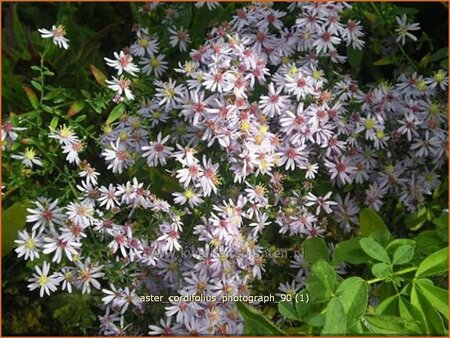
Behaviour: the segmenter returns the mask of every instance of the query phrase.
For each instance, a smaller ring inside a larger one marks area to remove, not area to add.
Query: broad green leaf
[[[35,110],[39,108],[39,102],[36,95],[33,90],[29,87],[25,85],[22,85],[22,87],[25,92],[28,99],[32,106]]]
[[[364,318],[366,322],[366,325],[370,332],[386,335],[400,335],[417,334],[421,331],[417,324],[413,321],[394,316],[378,315],[366,315]]]
[[[439,314],[435,308],[426,298],[416,285],[413,285],[410,296],[411,304],[418,308],[424,315],[426,321],[426,325],[427,335],[445,335],[447,330],[444,325],[443,318]]]
[[[374,23],[377,19],[376,15],[373,14],[373,13],[366,11],[363,12],[363,13],[366,18],[372,23]]]
[[[369,262],[369,258],[364,252],[361,248],[358,238],[353,238],[348,240],[340,242],[336,245],[333,254],[333,265],[337,266],[343,262],[347,262],[353,264],[361,264]]]
[[[260,312],[253,307],[245,303],[240,302],[236,303],[238,309],[244,320],[244,335],[270,336],[285,336],[286,334],[272,322],[261,314]]]
[[[341,301],[346,315],[347,321],[347,326],[352,326],[355,322],[359,321],[364,314],[366,310],[368,302],[368,295],[369,287],[366,281],[359,277],[350,277],[342,282],[336,290],[336,294]]]
[[[432,230],[427,230],[422,232],[414,238],[417,244],[416,251],[427,256],[441,249],[442,247],[447,246],[445,241],[444,241],[437,235],[436,231]]]
[[[371,269],[372,273],[375,277],[382,278],[387,278],[391,276],[391,265],[384,263],[377,263],[373,265]]]
[[[107,123],[108,125],[119,119],[123,114],[126,108],[126,106],[122,103],[121,103],[112,109],[106,121],[106,125]]]
[[[320,302],[327,299],[331,297],[333,292],[336,280],[336,275],[333,267],[329,264],[323,260],[319,260],[312,266],[311,273],[306,282],[308,290],[314,302]]]
[[[420,310],[419,308],[418,308],[402,297],[398,297],[399,313],[401,318],[409,319],[410,320],[417,321],[421,329],[421,334],[426,334],[427,330],[426,329],[426,323],[424,315]]]
[[[51,121],[49,126],[51,130],[55,130],[57,126],[59,121],[59,117],[58,116],[54,116]]]
[[[295,308],[298,315],[298,319],[302,321],[305,314],[309,313],[311,302],[309,302],[309,295],[307,290],[303,288],[303,290],[299,292],[296,296],[296,300],[298,300],[298,303],[297,301],[293,304],[295,304]],[[305,301],[300,301],[303,299]]]
[[[302,246],[303,248],[303,252],[306,262],[312,264],[319,260],[319,259],[328,260],[328,248],[325,242],[322,238],[317,237],[313,237],[308,239],[304,241]]]
[[[435,307],[437,311],[444,315],[448,321],[448,291],[439,287],[435,286],[431,280],[427,279],[419,278],[421,279],[417,279],[415,283],[429,302]]]
[[[408,263],[411,261],[414,255],[415,251],[414,252],[414,247],[410,245],[405,245],[398,247],[395,251],[393,257],[393,264],[396,265],[400,265]]]
[[[84,109],[85,105],[84,101],[75,101],[70,107],[67,113],[67,117],[71,117],[77,114]]]
[[[415,231],[419,229],[424,225],[427,220],[427,208],[423,207],[408,216],[405,220],[405,224],[407,228],[413,231]]]
[[[2,215],[2,255],[3,257],[9,253],[13,249],[14,245],[14,240],[16,240],[18,235],[18,231],[22,230],[25,226],[26,222],[27,208],[29,205],[29,201],[21,201],[15,203],[7,209],[3,210]]]
[[[284,302],[280,301],[278,304],[278,310],[280,313],[282,315],[288,319],[294,320],[298,320],[298,314],[293,303],[291,302]]]
[[[320,313],[312,313],[305,317],[304,320],[306,323],[314,327],[323,327],[325,323],[325,315]]]
[[[343,335],[347,332],[346,317],[344,307],[340,299],[338,298],[331,299],[326,308],[325,323],[323,328],[320,335]]]
[[[373,238],[383,245],[386,245],[390,237],[390,233],[387,227],[384,222],[378,214],[374,211],[368,208],[364,208],[360,214],[360,232],[363,237],[369,237]]]
[[[416,243],[414,240],[410,239],[409,239],[399,238],[401,239],[396,239],[392,241],[386,246],[386,250],[388,253],[388,254],[392,255],[398,247],[405,245],[409,245],[413,247],[414,248],[416,247]]]
[[[388,264],[392,263],[387,252],[378,242],[373,239],[369,237],[367,238],[361,238],[359,242],[362,249],[368,256],[378,261],[380,261]]]
[[[438,275],[446,273],[448,270],[448,248],[444,248],[437,251],[425,258],[419,266],[415,274],[416,278],[420,277],[424,277],[434,275]]]
[[[394,295],[385,299],[380,303],[376,309],[375,313],[379,315],[394,315],[394,316],[398,314],[397,307],[399,297],[398,295]]]

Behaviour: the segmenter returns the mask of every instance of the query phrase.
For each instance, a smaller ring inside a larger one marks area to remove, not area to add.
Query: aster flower
[[[47,255],[54,252],[54,256],[52,261],[56,263],[60,263],[62,259],[64,253],[69,260],[69,261],[73,261],[73,257],[79,255],[79,250],[82,245],[80,242],[74,240],[74,238],[69,238],[59,235],[55,232],[52,232],[44,238],[43,253]]]
[[[77,276],[76,285],[80,287],[83,294],[91,292],[91,286],[99,290],[101,286],[97,279],[103,277],[105,274],[101,271],[104,265],[98,265],[98,263],[91,263],[91,259],[87,258],[84,263],[80,261],[77,262]]]
[[[151,141],[148,146],[144,146],[140,149],[143,151],[142,156],[147,159],[147,164],[152,167],[160,165],[164,166],[167,162],[167,158],[172,154],[173,148],[164,144],[170,139],[170,134],[163,138],[161,133],[162,132],[158,133],[156,141]]]
[[[114,55],[115,59],[110,59],[105,57],[104,59],[107,63],[107,65],[116,69],[117,69],[117,75],[121,76],[124,71],[128,73],[133,76],[137,76],[136,73],[139,72],[139,68],[132,62],[134,58],[130,55],[126,54],[122,51],[119,52],[121,53],[114,52]]]
[[[26,152],[21,152],[17,155],[14,154],[10,156],[15,159],[21,160],[22,164],[26,167],[29,168],[33,168],[34,165],[40,166],[42,167],[43,165],[41,161],[36,155],[36,153],[34,149],[27,147],[25,151]]]
[[[42,28],[43,29],[38,29],[38,32],[41,33],[41,37],[44,38],[52,38],[54,44],[61,48],[68,49],[69,45],[68,44],[69,40],[63,36],[67,35],[66,34],[65,28],[62,24],[57,26],[53,25],[51,30],[49,30]]]
[[[42,247],[41,238],[40,236],[36,236],[34,229],[31,234],[31,235],[25,230],[18,232],[20,238],[14,241],[17,246],[15,251],[20,259],[23,255],[25,260],[30,259],[32,262],[35,258],[39,258],[39,249]]]
[[[35,268],[36,273],[33,273],[33,278],[28,280],[29,283],[28,288],[32,291],[40,287],[40,297],[43,297],[45,292],[48,295],[50,295],[50,292],[55,292],[60,282],[60,278],[57,274],[53,274],[48,276],[50,269],[50,264],[44,261],[42,269],[36,265]]]
[[[190,35],[181,27],[177,31],[176,27],[172,27],[174,28],[169,28],[168,30],[171,34],[170,39],[169,37],[169,42],[172,47],[174,47],[178,45],[181,52],[182,51],[183,52],[187,50],[187,45],[191,42],[190,37]]]
[[[34,223],[32,230],[39,230],[38,232],[39,234],[43,232],[48,225],[52,231],[54,228],[54,224],[61,225],[65,224],[66,217],[63,213],[61,208],[57,208],[58,198],[52,201],[43,197],[39,197],[37,201],[34,203],[35,207],[34,209],[30,208],[27,209],[28,213],[29,213],[26,218],[26,222]]]
[[[122,94],[125,94],[125,96],[129,101],[134,100],[134,96],[132,92],[129,87],[130,87],[130,80],[126,79],[122,75],[118,80],[114,75],[112,80],[106,80],[107,85],[108,83],[108,88],[109,88],[117,93],[117,97],[121,97]]]
[[[420,24],[418,23],[407,23],[407,18],[405,13],[401,18],[400,17],[396,17],[396,21],[398,25],[398,27],[396,31],[398,35],[396,39],[396,42],[401,42],[402,46],[403,44],[404,46],[406,37],[407,37],[414,41],[417,41],[417,38],[411,33],[409,32],[413,31],[420,30]]]
[[[188,203],[191,208],[193,208],[198,205],[202,203],[203,203],[203,199],[200,198],[193,190],[189,189],[186,189],[184,193],[176,192],[172,194],[175,198],[174,197],[174,202],[177,204],[183,205],[187,203]]]

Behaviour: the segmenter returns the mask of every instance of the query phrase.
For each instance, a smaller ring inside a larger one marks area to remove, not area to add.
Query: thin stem
[[[414,62],[405,51],[402,45],[399,43],[398,45],[400,50],[403,55],[414,69],[415,70],[417,70],[417,67],[415,63]],[[382,14],[380,12],[376,5],[372,2],[370,4],[376,13],[379,19],[387,26],[387,25]],[[388,31],[391,36],[395,41],[396,39],[396,37],[394,33],[389,29],[388,30]]]
[[[393,276],[397,276],[409,273],[418,269],[418,267],[410,267],[405,269],[404,269],[397,272],[393,274]],[[387,278],[375,278],[368,281],[366,282],[369,284],[373,284],[384,280]]]

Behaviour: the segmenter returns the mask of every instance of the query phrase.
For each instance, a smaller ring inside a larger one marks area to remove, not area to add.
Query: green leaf
[[[429,302],[434,306],[436,310],[443,314],[448,321],[448,291],[444,289],[438,287],[434,285],[432,281],[428,279],[421,278],[417,279],[415,283]]]
[[[25,92],[28,99],[32,106],[35,110],[39,108],[39,102],[36,95],[31,88],[25,85],[22,85],[22,87]]]
[[[444,248],[437,251],[425,258],[419,266],[415,274],[416,278],[420,277],[424,277],[434,275],[438,275],[446,273],[448,270],[448,248]]]
[[[437,235],[436,231],[432,230],[427,230],[422,232],[414,238],[417,244],[416,251],[428,256],[436,251],[440,250],[442,247],[447,246],[445,241],[444,241]]]
[[[416,334],[420,332],[420,329],[417,324],[413,321],[394,316],[378,315],[366,315],[364,318],[366,322],[366,326],[369,330],[369,331],[377,334],[390,335],[401,335]]]
[[[311,296],[313,302],[320,302],[330,298],[332,296],[335,284],[336,279],[336,275],[333,267],[324,260],[319,260],[312,266],[311,273],[306,282],[308,290]]]
[[[303,252],[306,262],[312,264],[319,260],[319,259],[328,260],[328,248],[323,238],[318,237],[314,237],[308,239],[303,242]]]
[[[368,302],[368,297],[369,287],[366,281],[359,277],[350,277],[342,282],[336,290],[336,294],[341,301],[344,308],[345,313],[347,321],[347,326],[349,327],[356,323],[364,314],[366,310]]]
[[[435,52],[430,56],[430,62],[432,62],[439,61],[443,59],[447,59],[448,57],[448,47],[444,47],[442,48],[441,48]]]
[[[409,320],[413,320],[417,321],[421,329],[421,334],[426,334],[427,330],[426,329],[426,321],[423,313],[418,308],[402,297],[398,297],[399,301],[398,306],[399,304],[399,313],[401,318],[404,318]]]
[[[360,69],[363,56],[363,50],[361,49],[355,49],[351,47],[347,47],[347,55],[348,61],[353,71],[357,71]]]
[[[103,72],[101,72],[98,68],[91,64],[90,67],[92,73],[97,83],[103,86],[106,86],[106,77]]]
[[[384,56],[384,57],[380,59],[373,63],[373,65],[377,66],[381,66],[388,65],[395,63],[395,58],[392,56]]]
[[[391,242],[386,246],[386,250],[388,253],[388,254],[392,255],[398,247],[405,245],[409,245],[413,247],[414,248],[416,247],[416,243],[414,240],[410,239],[400,238],[401,239],[396,239]]]
[[[342,335],[346,333],[347,329],[346,320],[346,316],[343,304],[339,298],[331,299],[326,308],[325,323],[320,335]]]
[[[286,334],[272,322],[261,314],[261,313],[253,307],[245,303],[239,302],[236,305],[238,309],[244,320],[244,335],[272,336],[285,336]]]
[[[293,320],[298,320],[298,314],[292,302],[284,302],[280,301],[278,304],[278,310],[285,318]]]
[[[3,257],[9,253],[13,249],[14,245],[14,240],[17,239],[18,231],[22,230],[25,226],[26,222],[27,208],[29,205],[29,201],[20,201],[15,203],[11,206],[2,212],[2,255]]]
[[[399,297],[398,295],[394,295],[385,299],[380,303],[376,309],[375,313],[379,315],[397,315],[397,305]]]
[[[71,117],[77,114],[83,110],[85,106],[85,105],[84,101],[75,101],[70,107],[67,113],[67,117]]]
[[[337,266],[343,262],[347,262],[353,264],[361,264],[369,262],[369,258],[364,252],[361,248],[358,238],[353,238],[348,240],[340,242],[336,245],[333,252],[333,256],[332,260],[334,266]]]
[[[414,255],[415,251],[413,246],[409,245],[405,245],[398,247],[395,251],[393,257],[393,264],[396,265],[400,265],[408,263],[411,261]]]
[[[426,325],[427,335],[446,335],[446,329],[442,318],[437,311],[433,305],[432,305],[418,288],[415,283],[411,290],[411,297],[410,295],[411,304],[418,308],[424,315],[426,321]]]
[[[380,261],[388,264],[392,263],[387,252],[378,242],[373,239],[369,237],[365,238],[361,238],[359,242],[362,249],[368,256],[378,261]]]
[[[54,116],[51,121],[49,126],[51,130],[55,130],[57,126],[59,121],[59,117],[58,116]]]
[[[405,224],[407,228],[413,231],[415,231],[419,229],[424,225],[427,220],[427,208],[423,207],[408,216],[405,220]]]
[[[324,315],[320,313],[312,313],[305,317],[304,320],[307,324],[312,326],[315,327],[323,327],[325,323],[325,315]]]
[[[371,269],[372,273],[375,277],[382,278],[387,278],[391,276],[391,266],[390,264],[382,263],[377,263],[373,265]]]
[[[32,80],[31,81],[31,85],[32,83],[33,87],[39,91],[41,91],[42,87],[40,83],[36,81]]]
[[[126,108],[126,106],[122,103],[121,103],[112,109],[106,121],[106,125],[107,123],[108,125],[119,119],[123,114]]]
[[[15,37],[17,44],[20,50],[20,55],[22,59],[30,60],[31,56],[29,52],[28,53],[26,34],[24,29],[21,23],[17,13],[17,4],[12,5],[12,21],[14,37]]]
[[[387,227],[384,222],[378,214],[374,211],[368,208],[364,208],[360,214],[360,232],[363,237],[372,237],[380,243],[386,245],[390,237],[390,233]]]

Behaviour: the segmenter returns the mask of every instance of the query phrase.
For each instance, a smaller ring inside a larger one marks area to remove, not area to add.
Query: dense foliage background
[[[2,156],[3,209],[2,228],[2,328],[3,335],[94,335],[98,333],[98,316],[102,314],[100,295],[58,293],[48,298],[40,298],[38,292],[29,292],[27,280],[33,271],[33,265],[17,257],[13,249],[17,233],[25,224],[26,208],[40,196],[74,197],[69,185],[76,186],[71,167],[56,159],[55,154],[60,151],[58,147],[45,144],[44,135],[52,125],[70,124],[87,137],[85,158],[107,177],[114,181],[114,174],[107,173],[105,163],[98,155],[98,133],[110,118],[115,104],[110,101],[111,95],[100,84],[103,76],[109,72],[103,58],[128,45],[134,39],[133,24],[145,23],[152,32],[165,29],[158,14],[143,15],[137,3],[2,3],[2,121],[10,120],[15,125],[20,118],[28,121],[26,133],[30,139],[22,139],[17,146],[35,144],[52,164],[34,173]],[[368,305],[374,314],[380,302],[395,294],[415,292],[410,284],[404,284],[405,290],[396,290],[405,275],[412,280],[410,267],[420,266],[424,259],[448,246],[448,217],[443,211],[447,206],[447,164],[439,172],[442,182],[434,193],[411,215],[393,198],[377,215],[369,209],[359,215],[361,230],[357,236],[350,238],[337,227],[330,227],[326,234],[336,243],[344,243],[330,260],[325,242],[318,239],[306,245],[301,240],[278,238],[278,230],[268,234],[264,240],[266,246],[305,250],[306,264],[314,267],[308,290],[317,298],[328,298],[326,294],[314,295],[314,290],[342,293],[344,289],[365,290],[360,280],[347,280],[347,286],[337,287],[343,280],[323,261],[331,260],[336,264],[346,262],[354,276],[361,276],[372,284],[385,281],[375,289],[379,303]],[[448,67],[448,9],[445,3],[354,3],[353,16],[362,22],[363,28],[372,38],[360,53],[349,50],[348,55],[352,76],[364,83],[387,80],[409,60],[419,73]],[[302,333],[302,326],[309,325],[312,334],[325,325],[321,313],[325,307],[331,312],[336,305],[331,302],[310,308],[292,305],[267,304],[260,309],[264,315],[242,305],[240,311],[247,323],[247,333],[262,333],[251,331],[251,321],[267,321],[264,333],[280,334],[269,320],[277,321],[288,334]],[[211,12],[205,7],[198,8],[192,3],[176,5],[180,13],[177,25],[185,27],[190,34],[193,48],[199,47],[210,28],[230,19],[235,10],[246,3],[225,3]],[[389,34],[384,28],[395,25],[395,15],[411,15],[421,26],[419,42],[395,59],[383,54],[382,38]],[[431,315],[431,319],[422,318],[426,333],[444,335],[448,332],[442,301],[427,285],[423,286],[424,294],[431,294],[426,300],[421,299],[425,316]],[[49,50],[42,65],[39,54],[47,43],[38,33],[37,28],[50,27],[57,22],[63,22],[70,33],[70,48],[66,51],[55,48]],[[162,170],[146,173],[145,180],[159,197],[170,198],[176,184],[172,178],[165,178]],[[263,280],[254,282],[253,289],[256,294],[264,294],[284,281],[283,264],[265,271]],[[383,322],[374,316],[373,325],[380,328],[379,334],[415,334],[417,327],[408,327],[404,322]],[[399,301],[406,310],[400,314],[414,319],[418,314],[400,296],[385,303],[383,315],[398,316]],[[448,281],[440,266],[415,277],[429,276],[440,289],[447,288]],[[380,279],[369,277],[372,266],[385,253],[389,256],[378,264],[387,264],[390,275],[380,273]],[[165,54],[170,65],[176,65],[190,54],[172,49]],[[357,241],[363,238],[369,248],[374,238],[383,245],[375,245],[375,254],[361,249]],[[405,245],[404,257],[395,259],[396,248]],[[299,319],[308,312],[318,314],[299,324]],[[285,11],[287,3],[276,3],[275,8]],[[326,321],[325,326],[332,332],[334,323]],[[415,257],[408,257],[410,247],[414,247]],[[439,307],[438,311],[431,309],[437,302]],[[45,91],[41,87],[45,78]],[[284,319],[279,320],[280,312]]]

